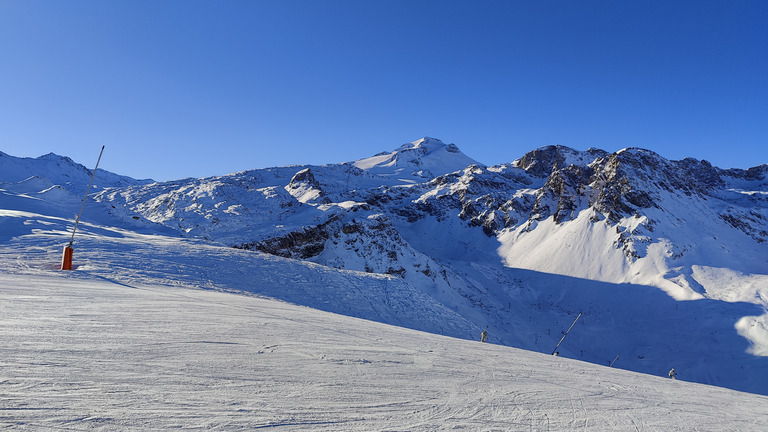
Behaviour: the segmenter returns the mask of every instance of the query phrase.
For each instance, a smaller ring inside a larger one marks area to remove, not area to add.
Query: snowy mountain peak
[[[351,163],[356,167],[365,170],[374,175],[395,180],[404,183],[414,183],[432,179],[441,175],[461,170],[471,165],[480,163],[462,153],[456,145],[443,143],[440,139],[425,137],[418,140],[404,144],[394,151],[380,153],[372,157],[358,160]]]
[[[78,194],[83,192],[85,187],[88,183],[92,174],[92,170],[66,157],[51,153],[35,158],[21,158],[2,153],[0,160],[0,171],[2,175],[0,182],[9,183],[17,183],[33,177],[43,179],[41,185],[48,187],[55,185],[70,185]],[[94,187],[110,187],[125,186],[151,183],[153,180],[138,180],[99,169],[95,175]]]
[[[656,153],[650,150],[645,149],[636,147],[627,147],[615,152],[618,155],[646,156],[662,157]]]
[[[428,137],[423,137],[423,138],[407,143],[403,144],[400,148],[400,150],[406,150],[418,148],[425,148],[429,153],[447,146],[439,139]]]

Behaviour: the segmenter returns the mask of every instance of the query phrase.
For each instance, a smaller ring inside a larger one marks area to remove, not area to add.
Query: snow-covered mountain
[[[662,376],[673,366],[688,380],[768,395],[768,165],[761,165],[748,170],[722,169],[692,158],[674,162],[644,149],[626,149],[613,153],[595,149],[579,151],[557,145],[537,149],[508,164],[486,167],[463,154],[455,145],[427,137],[369,158],[333,165],[276,167],[207,178],[154,183],[125,180],[100,187],[83,219],[140,233],[172,233],[202,242],[199,247],[222,245],[275,256],[298,275],[295,281],[276,281],[267,270],[252,268],[237,273],[238,288],[325,310],[471,339],[487,328],[490,342],[549,354],[580,311],[582,316],[559,349],[560,355],[605,365],[619,357],[614,367]],[[0,208],[23,209],[20,176],[5,177],[5,168],[3,164]],[[302,284],[313,271],[329,275],[321,287]]]
[[[48,208],[47,214],[57,214],[61,211],[68,217],[79,208],[72,208],[74,202],[81,202],[91,178],[93,172],[84,166],[73,161],[69,158],[56,155],[52,153],[35,158],[20,158],[0,152],[0,193],[6,198],[3,209],[14,208],[18,210],[41,207]],[[115,174],[105,170],[97,170],[92,187],[92,193],[105,188],[124,187],[151,183],[153,180],[136,180],[129,177]]]
[[[479,163],[464,155],[455,144],[445,145],[441,140],[427,137],[403,145],[393,152],[383,152],[369,158],[353,161],[352,165],[380,177],[395,179],[400,182],[409,183],[423,182],[443,173],[449,173],[463,169],[468,166]]]
[[[19,158],[0,152],[0,183],[5,184],[17,184],[32,183],[43,186],[57,185],[70,189],[82,188],[84,192],[92,174],[91,170],[67,157],[64,157],[51,153],[35,158]],[[152,180],[136,180],[129,177],[115,174],[102,169],[97,171],[94,180],[94,187],[122,187],[131,185],[152,183]]]

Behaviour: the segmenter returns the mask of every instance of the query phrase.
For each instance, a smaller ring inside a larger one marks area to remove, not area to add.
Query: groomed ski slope
[[[126,283],[87,262],[73,272],[61,272],[41,258],[11,259],[15,252],[4,247],[0,285],[0,361],[0,426],[30,430],[147,430],[404,431],[460,430],[475,431],[583,430],[598,431],[768,431],[768,397],[619,370],[523,350],[435,335],[320,311],[270,299],[185,286],[143,284],[134,273],[135,282]],[[100,266],[110,267],[110,252],[101,250]],[[155,245],[161,255],[163,237],[157,237]]]

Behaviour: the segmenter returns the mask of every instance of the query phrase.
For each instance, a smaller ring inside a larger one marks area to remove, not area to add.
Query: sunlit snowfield
[[[76,271],[56,271],[61,247],[69,237],[56,229],[57,222],[38,215],[7,215],[2,228],[22,231],[21,221],[30,233],[5,240],[0,247],[0,426],[38,430],[254,430],[365,430],[388,431],[457,430],[485,431],[530,430],[655,430],[768,431],[768,397],[619,370],[549,355],[419,332],[247,295],[224,292],[238,289],[237,280],[249,277],[242,269],[266,267],[274,278],[275,289],[287,289],[287,277],[322,292],[330,281],[339,282],[346,272],[330,275],[296,272],[295,264],[279,258],[160,236],[144,236],[86,225],[75,255]],[[292,273],[280,274],[290,264]]]

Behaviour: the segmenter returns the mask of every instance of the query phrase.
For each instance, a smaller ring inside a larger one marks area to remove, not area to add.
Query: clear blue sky
[[[651,149],[670,159],[697,157],[722,167],[748,167],[768,162],[768,1],[646,0],[563,1],[283,0],[266,1],[118,0],[0,0],[0,150],[16,156],[37,156],[50,152],[66,155],[87,166],[93,165],[101,145],[107,145],[101,167],[133,177],[163,180],[214,175],[267,166],[334,163],[363,158],[427,135],[457,144],[467,155],[487,164],[509,162],[538,147],[555,143],[583,150],[595,146],[612,152],[630,146]]]

